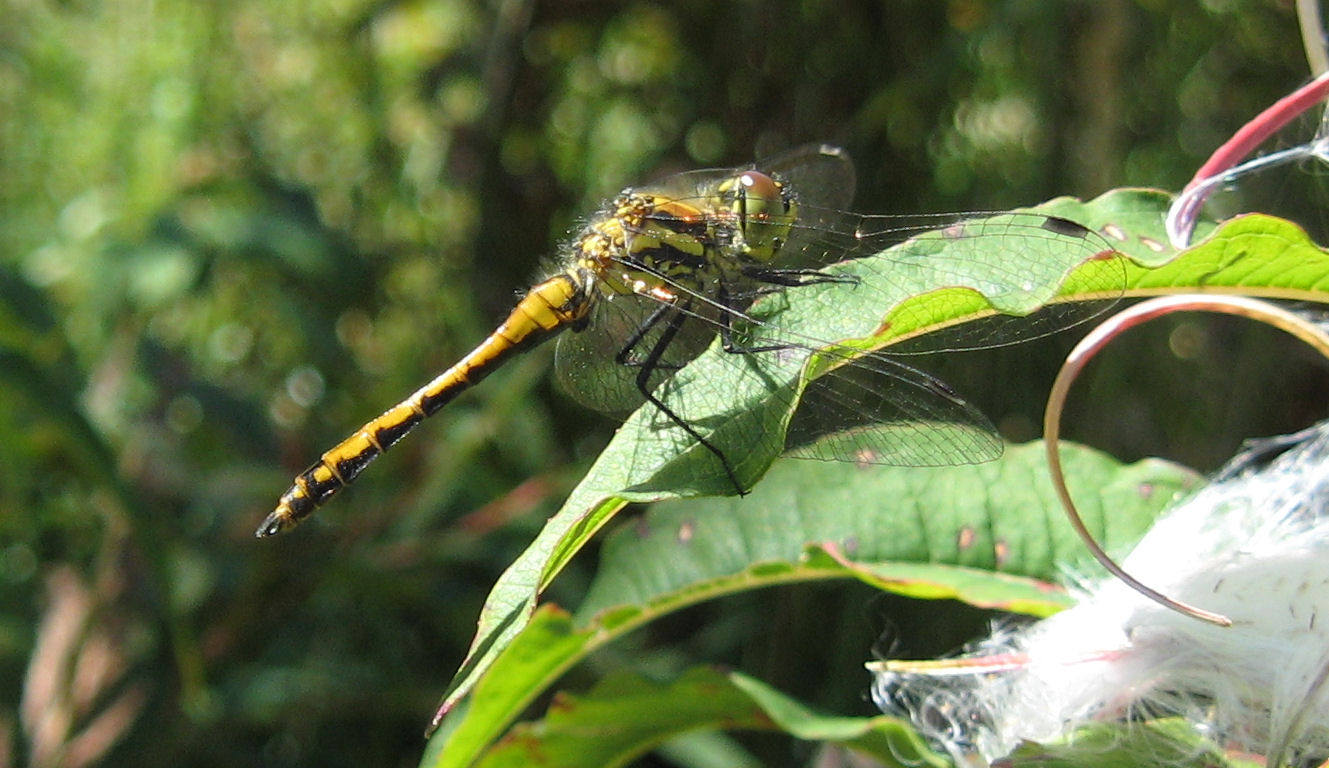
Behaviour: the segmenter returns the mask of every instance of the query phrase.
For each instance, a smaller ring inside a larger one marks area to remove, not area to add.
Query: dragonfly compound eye
[[[785,242],[796,217],[796,205],[785,186],[768,175],[757,171],[748,171],[733,179],[728,191],[731,196],[730,208],[735,217],[737,232],[744,256],[753,261],[767,262],[773,259]]]

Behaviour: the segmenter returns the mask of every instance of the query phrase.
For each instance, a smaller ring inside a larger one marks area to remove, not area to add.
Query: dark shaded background
[[[1205,155],[1243,122],[1307,77],[1289,3],[1266,0],[1009,2],[481,2],[13,0],[0,28],[0,692],[0,765],[415,765],[427,716],[464,653],[486,590],[579,477],[615,425],[566,401],[548,377],[550,350],[539,350],[499,372],[379,463],[316,522],[285,538],[256,542],[251,533],[294,474],[332,443],[451,363],[487,332],[586,214],[623,185],[677,169],[741,162],[815,139],[843,143],[859,165],[858,210],[885,213],[1004,208],[1135,184],[1179,189]],[[1111,357],[1079,392],[1071,432],[1126,459],[1160,453],[1211,470],[1245,437],[1302,426],[1322,413],[1323,382],[1293,345],[1240,323],[1167,323]],[[566,682],[575,689],[598,671],[625,664],[666,676],[694,661],[732,663],[832,712],[868,712],[861,663],[888,624],[896,653],[944,652],[973,626],[938,606],[874,600],[863,588],[824,585],[734,598],[679,614],[605,652]],[[950,360],[947,376],[1016,438],[1030,439],[1064,339]],[[1315,217],[1323,198],[1285,172],[1260,187],[1270,196],[1220,201]],[[760,737],[749,745],[777,765],[801,762],[812,748]],[[573,605],[594,559],[587,557],[556,583],[551,599]]]

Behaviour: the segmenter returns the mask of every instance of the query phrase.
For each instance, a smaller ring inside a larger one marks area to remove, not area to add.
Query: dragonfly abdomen
[[[514,354],[551,338],[562,330],[577,325],[589,311],[593,297],[589,291],[587,279],[576,269],[550,278],[534,287],[524,296],[505,321],[478,346],[446,371],[403,401],[366,424],[345,440],[322,455],[319,460],[298,476],[257,531],[259,537],[273,535],[298,524],[359,475],[368,464],[395,444],[427,417],[436,412],[462,392],[479,382]]]

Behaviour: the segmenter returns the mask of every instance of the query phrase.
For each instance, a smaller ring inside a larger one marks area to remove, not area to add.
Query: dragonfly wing
[[[1078,223],[1034,211],[1016,211],[972,218],[919,235],[898,247],[861,260],[862,288],[896,298],[896,302],[942,288],[964,288],[980,295],[997,314],[987,321],[960,324],[892,350],[894,354],[997,347],[1044,336],[1078,324],[1102,313],[1123,294],[1126,267],[1103,237]],[[1068,277],[1082,267],[1077,276],[1076,301],[1060,303],[1055,300]]]
[[[753,167],[771,175],[787,185],[793,192],[800,207],[800,221],[803,226],[818,229],[822,229],[835,224],[842,212],[850,208],[856,187],[856,173],[852,162],[844,150],[829,144],[808,144],[755,163]]]
[[[874,352],[844,361],[807,385],[791,421],[786,438],[787,453],[792,457],[902,466],[939,466],[985,462],[999,457],[1004,446],[991,421],[942,382],[925,373]],[[822,351],[824,357],[837,353]]]
[[[714,326],[677,308],[665,305],[643,296],[625,294],[600,301],[595,308],[586,329],[560,337],[555,356],[555,374],[564,391],[584,406],[620,417],[639,406],[644,399],[637,382],[643,368],[650,363],[646,389],[653,391],[676,371],[696,357],[715,335]],[[647,359],[676,315],[682,327],[654,361]],[[635,336],[640,338],[629,349],[628,344]],[[663,314],[651,321],[656,312],[663,308]]]
[[[1076,325],[1101,313],[1124,292],[1125,266],[1102,236],[1076,222],[1036,211],[1014,211],[989,214],[952,214],[910,217],[846,215],[835,229],[799,231],[800,249],[790,257],[799,265],[826,267],[855,281],[851,296],[862,326],[818,329],[812,337],[823,339],[854,338],[877,332],[884,322],[923,336],[909,345],[909,353],[988,348],[1039,337]],[[969,304],[973,295],[982,296],[973,319],[994,312],[1005,321],[974,324],[966,322],[936,334],[927,316],[949,301]],[[1093,264],[1077,276],[1076,302],[1054,302],[1067,277],[1081,267]],[[908,307],[904,315],[894,314],[901,305]],[[906,351],[896,346],[893,355]]]

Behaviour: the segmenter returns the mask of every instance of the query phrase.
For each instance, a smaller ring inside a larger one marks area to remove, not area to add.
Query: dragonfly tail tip
[[[282,532],[287,526],[287,521],[276,512],[272,512],[258,528],[255,533],[256,538],[268,538]]]

